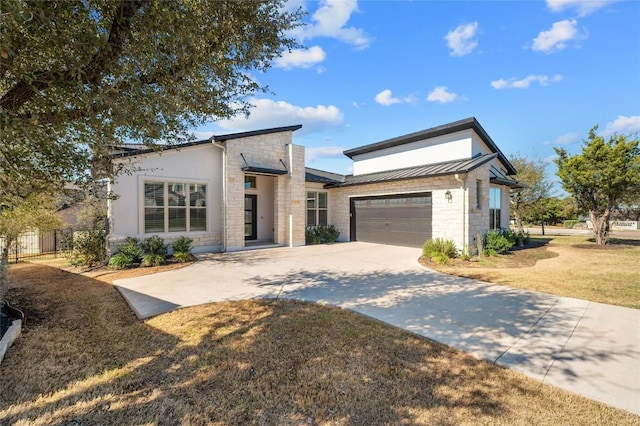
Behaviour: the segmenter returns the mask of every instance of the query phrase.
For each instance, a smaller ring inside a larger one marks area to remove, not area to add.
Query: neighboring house
[[[109,203],[110,243],[114,246],[129,236],[141,238],[159,234],[167,243],[184,234],[194,239],[194,251],[235,251],[253,245],[281,245],[296,246],[305,244],[305,226],[333,224],[340,229],[340,241],[364,241],[420,247],[427,238],[441,237],[454,240],[459,249],[475,250],[475,236],[491,228],[507,227],[509,222],[509,188],[519,186],[510,176],[517,172],[474,117],[346,151],[345,155],[354,160],[353,175],[346,176],[304,167],[304,147],[292,144],[292,134],[302,126],[294,126],[215,136],[207,140],[169,147],[159,152],[137,148],[121,150],[112,157],[115,163],[126,163],[133,172],[119,176],[109,189],[120,198]]]

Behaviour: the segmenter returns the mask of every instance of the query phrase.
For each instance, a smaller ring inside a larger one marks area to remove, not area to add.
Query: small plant
[[[158,254],[154,253],[147,253],[143,256],[142,261],[142,265],[147,266],[159,266],[165,263],[165,256],[163,255]]]
[[[178,238],[172,243],[172,247],[174,252],[174,257],[176,253],[190,253],[191,249],[191,245],[193,241],[190,237],[182,236]]]
[[[123,269],[130,268],[141,262],[142,260],[143,249],[139,240],[133,237],[127,237],[124,242],[124,243],[119,246],[116,253],[109,258],[109,267],[116,269]]]
[[[115,269],[127,269],[133,267],[135,264],[131,257],[123,253],[116,253],[110,257],[108,264],[109,267]]]
[[[492,256],[498,254],[504,253],[511,249],[515,243],[515,237],[511,235],[514,232],[508,233],[505,237],[505,232],[501,230],[491,230],[486,233],[484,240],[484,254],[488,256]]]
[[[151,254],[165,257],[167,253],[168,245],[164,243],[163,239],[156,235],[154,235],[144,240],[141,244],[141,246],[145,254]]]
[[[106,256],[106,235],[104,230],[99,229],[74,232],[72,236],[68,238],[65,242],[68,248],[73,247],[72,250],[65,252],[70,265],[75,267],[84,266],[91,267],[95,265],[104,263]]]
[[[449,260],[455,258],[458,253],[455,243],[451,240],[448,240],[441,238],[428,239],[423,246],[423,256],[427,257],[441,264],[447,264]]]
[[[336,241],[340,234],[339,229],[333,225],[320,225],[318,226],[307,226],[305,232],[305,240],[307,244],[311,244],[332,243]]]
[[[194,260],[194,255],[188,252],[174,252],[173,256],[173,260],[176,262],[181,263],[189,262]]]

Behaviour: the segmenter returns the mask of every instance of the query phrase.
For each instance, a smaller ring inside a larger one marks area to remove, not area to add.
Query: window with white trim
[[[328,225],[328,194],[325,192],[307,192],[307,226]]]
[[[501,213],[501,188],[489,188],[489,192],[490,216],[490,229],[500,229],[501,227],[500,219]]]
[[[144,233],[203,231],[207,229],[206,216],[206,184],[201,184],[178,182],[144,182]]]

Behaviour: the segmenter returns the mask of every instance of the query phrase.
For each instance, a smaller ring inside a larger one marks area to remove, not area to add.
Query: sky
[[[640,1],[587,1],[565,0],[531,1],[388,1],[325,0],[288,2],[287,8],[303,7],[308,13],[304,20],[307,25],[291,34],[306,48],[284,53],[267,72],[253,74],[252,78],[269,88],[270,92],[254,94],[250,116],[208,123],[194,131],[200,137],[299,124],[304,126],[293,134],[293,143],[306,146],[306,166],[343,174],[352,173],[352,161],[341,153],[346,150],[470,117],[476,118],[506,156],[514,154],[547,161],[550,179],[555,179],[554,147],[563,147],[573,154],[578,153],[590,129],[597,124],[603,136],[640,131]]]

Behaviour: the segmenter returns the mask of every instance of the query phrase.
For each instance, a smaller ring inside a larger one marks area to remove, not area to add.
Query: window
[[[199,231],[206,230],[206,185],[175,182],[144,182],[144,233]]]
[[[490,188],[489,192],[490,222],[490,229],[500,229],[501,227],[500,219],[501,213],[501,188]]]
[[[476,180],[476,209],[481,210],[482,208],[482,181],[480,180]]]
[[[307,226],[328,225],[328,194],[325,192],[307,192]]]
[[[256,176],[246,176],[245,174],[245,178],[244,187],[246,189],[257,189]]]

